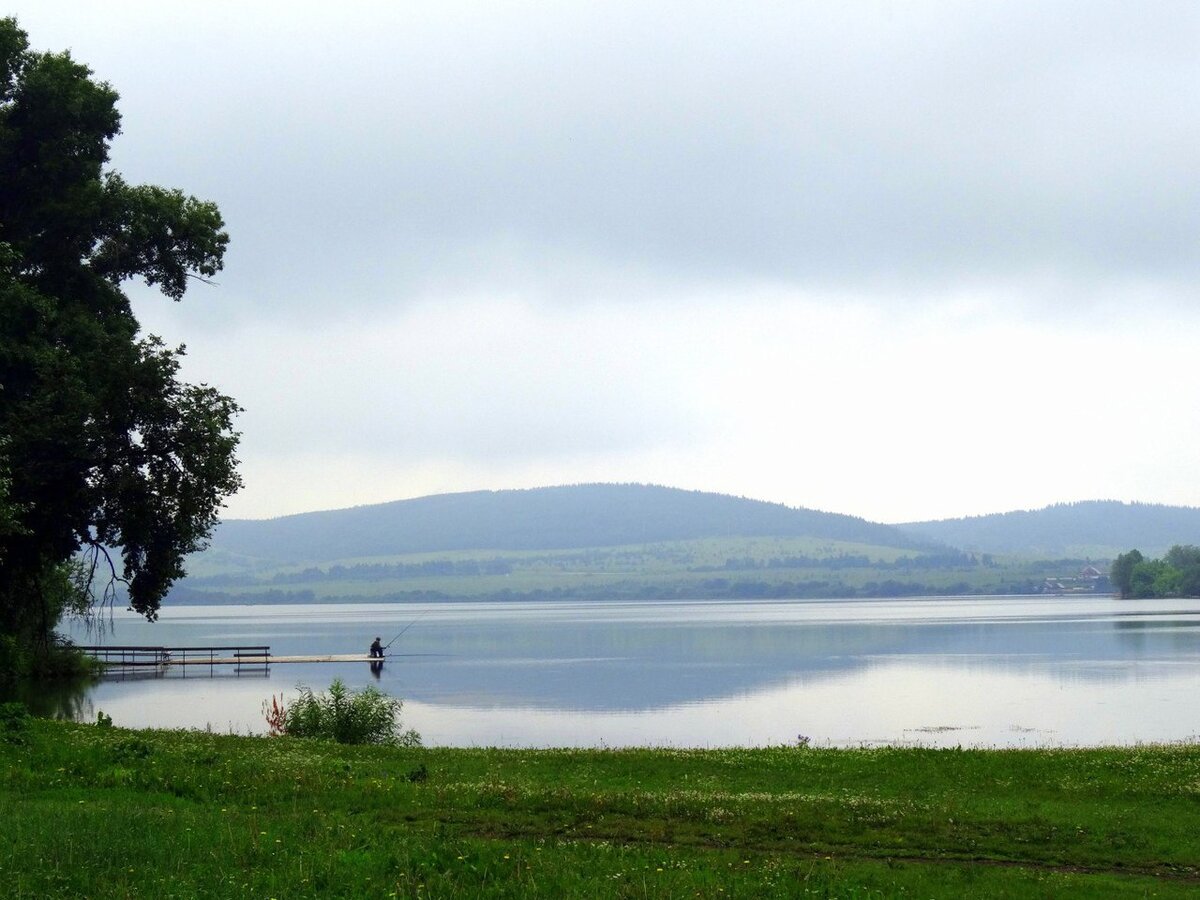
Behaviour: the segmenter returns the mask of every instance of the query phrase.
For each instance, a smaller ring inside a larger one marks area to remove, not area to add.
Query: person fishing
[[[372,658],[383,658],[384,654],[384,650],[380,636],[376,636],[376,637],[370,646],[369,655]]]

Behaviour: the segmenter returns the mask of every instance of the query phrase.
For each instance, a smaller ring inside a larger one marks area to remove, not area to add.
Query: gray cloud
[[[176,183],[221,201],[235,236],[229,271],[248,296],[296,310],[329,305],[334,284],[344,301],[385,303],[465,284],[536,287],[569,297],[631,273],[670,283],[768,281],[861,288],[910,286],[914,294],[961,279],[1044,277],[1087,280],[1195,277],[1200,226],[1200,98],[1199,7],[1188,3],[1015,4],[603,4],[451,4],[327,7],[186,5],[119,6],[66,19],[58,9],[24,14],[36,46],[70,44],[123,92],[128,136],[118,144],[117,163],[134,177]]]
[[[438,3],[20,2],[16,11],[36,48],[69,48],[121,91],[125,127],[113,163],[132,180],[177,186],[220,203],[234,238],[219,288],[198,287],[179,306],[134,290],[146,329],[193,345],[186,376],[217,384],[244,403],[246,491],[234,501],[236,515],[265,515],[448,490],[593,480],[652,480],[902,521],[1097,496],[1196,503],[1197,426],[1178,417],[1176,398],[1199,390],[1191,356],[1200,208],[1199,6],[1191,2],[823,3]],[[1171,439],[1151,442],[1114,424],[1122,409],[1177,427]]]

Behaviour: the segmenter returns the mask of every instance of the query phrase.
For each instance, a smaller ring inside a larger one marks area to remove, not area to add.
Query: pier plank
[[[323,654],[325,655],[257,656],[219,657],[212,659],[205,657],[169,659],[166,665],[258,665],[282,663],[318,663],[383,661],[387,658],[373,658],[363,654]]]

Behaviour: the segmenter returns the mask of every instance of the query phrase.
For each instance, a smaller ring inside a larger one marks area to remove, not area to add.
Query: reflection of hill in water
[[[387,667],[386,680],[398,680],[397,693],[415,700],[452,705],[495,706],[510,705],[587,710],[644,710],[746,694],[789,684],[840,678],[890,659],[905,658],[944,668],[940,677],[954,677],[954,667],[986,668],[1018,673],[1062,669],[1064,677],[1098,682],[1129,677],[1122,665],[1135,659],[1200,651],[1200,633],[1164,627],[1167,622],[1122,622],[1100,619],[1075,621],[957,622],[865,624],[827,623],[745,625],[638,625],[630,628],[598,624],[560,626],[433,629],[406,648],[406,653],[439,652],[445,657],[408,656]]]

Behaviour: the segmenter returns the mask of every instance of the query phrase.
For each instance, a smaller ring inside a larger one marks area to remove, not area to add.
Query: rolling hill
[[[918,551],[931,549],[931,539],[858,518],[711,493],[637,484],[592,484],[531,489],[444,494],[338,510],[305,513],[267,520],[227,520],[217,528],[209,552],[282,564],[472,550],[563,550],[704,539],[760,536],[817,538]]]
[[[711,493],[635,484],[589,484],[519,490],[456,493],[264,520],[229,520],[219,526],[209,550],[188,560],[189,576],[171,590],[173,603],[277,603],[545,599],[645,599],[858,597],[951,594],[1030,593],[1070,582],[1073,589],[1104,590],[1104,584],[1074,584],[1086,561],[1104,571],[1110,559],[1133,546],[1154,557],[1174,543],[1200,543],[1200,509],[1100,501],[1056,505],[1039,510],[892,526],[848,516]]]
[[[964,518],[908,523],[897,526],[914,538],[940,542],[968,551],[1045,558],[1063,557],[1109,559],[1132,548],[1139,548],[1146,556],[1159,557],[1173,544],[1200,544],[1200,509],[1195,508],[1113,501],[1085,501],[1052,505],[1038,510],[1026,510]]]

